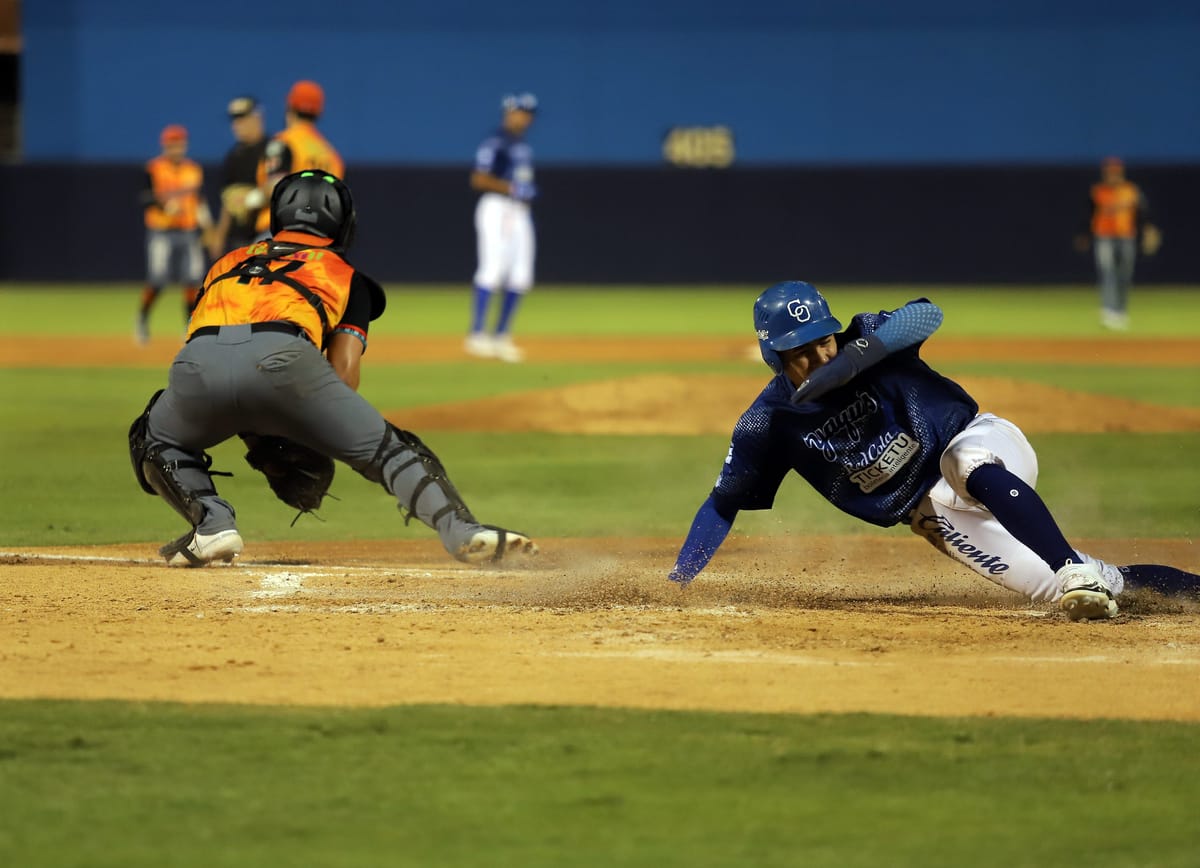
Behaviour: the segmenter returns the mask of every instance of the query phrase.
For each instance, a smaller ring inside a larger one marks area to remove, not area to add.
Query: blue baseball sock
[[[476,284],[473,289],[471,332],[478,333],[484,331],[487,311],[491,300],[492,290]]]
[[[1078,562],[1079,556],[1063,535],[1042,499],[1033,489],[1017,476],[998,464],[985,464],[973,471],[965,482],[968,492],[977,500],[1019,541],[1024,544],[1056,571],[1069,562]]]
[[[1188,592],[1200,593],[1200,576],[1192,573],[1169,566],[1153,564],[1137,564],[1117,567],[1125,579],[1125,590],[1145,588],[1164,594],[1176,594]]]
[[[505,334],[510,330],[512,318],[522,298],[523,294],[514,291],[510,289],[506,289],[503,294],[501,302],[501,307],[496,329],[496,334]]]

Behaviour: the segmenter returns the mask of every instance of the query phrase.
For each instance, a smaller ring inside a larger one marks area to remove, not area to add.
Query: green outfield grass
[[[1200,725],[1160,723],[698,714],[557,708],[408,707],[376,710],[205,707],[119,703],[0,701],[0,866],[19,868],[181,866],[703,866],[1195,866],[1200,847],[1195,815],[1200,786]],[[136,486],[129,465],[125,431],[167,372],[133,368],[0,369],[0,549],[119,542],[161,543],[183,531],[176,515]],[[543,537],[630,534],[680,539],[717,475],[727,437],[586,437],[418,431],[441,455],[476,512]],[[1195,434],[1037,435],[1042,491],[1071,537],[1195,537],[1200,526],[1200,482]],[[750,306],[760,287],[538,288],[520,315],[526,335],[748,335]],[[946,308],[945,336],[1100,336],[1091,288],[829,287],[836,314],[891,307],[926,294]],[[362,393],[388,410],[648,372],[754,373],[745,362],[484,365],[463,362],[375,365],[367,355]],[[321,521],[292,519],[230,443],[214,448],[215,466],[237,474],[217,484],[237,506],[241,529],[249,540],[429,538],[426,528],[402,525],[389,495],[342,467]],[[128,335],[137,287],[0,287],[0,334]],[[1008,366],[967,362],[942,367],[947,375],[1002,375],[1174,406],[1200,407],[1200,372],[1192,367],[1138,369],[1087,361],[1052,367],[1015,360]],[[908,535],[902,528],[882,531],[841,516],[794,478],[784,485],[774,511],[739,516],[736,534],[850,533]],[[392,287],[389,312],[373,334],[461,334],[468,301],[462,287]],[[1134,331],[1109,338],[1198,337],[1200,291],[1194,288],[1139,289],[1133,305]],[[155,313],[154,328],[163,335],[181,327],[177,295],[167,294]],[[0,604],[0,630],[14,615]]]
[[[0,406],[5,406],[5,450],[31,459],[7,462],[0,476],[0,546],[165,540],[178,534],[179,519],[154,498],[140,494],[128,466],[125,431],[153,391],[165,384],[165,371],[141,368],[0,370]],[[471,505],[479,514],[547,536],[628,534],[680,537],[715,478],[727,445],[727,436],[675,437],[524,435],[418,431],[442,456]],[[1032,435],[1042,461],[1040,487],[1071,536],[1188,536],[1199,525],[1193,492],[1200,489],[1193,434]],[[754,287],[555,288],[538,289],[521,312],[522,332],[567,335],[745,335]],[[384,411],[658,371],[766,375],[766,368],[741,361],[579,364],[553,363],[485,367],[471,361],[375,365],[367,355],[361,392]],[[217,467],[236,473],[217,484],[237,505],[247,539],[412,538],[426,529],[401,524],[386,493],[342,467],[322,521],[306,520],[290,528],[291,516],[244,463],[239,442],[212,449]],[[1091,288],[940,288],[925,290],[947,310],[940,336],[1046,334],[1051,327],[1066,336],[1098,333]],[[1200,406],[1200,372],[1188,367],[1150,369],[1098,364],[1089,357],[1076,364],[1046,366],[1015,359],[1009,364],[958,362],[941,367],[949,376],[1009,375],[1081,391],[1177,406]],[[136,293],[111,287],[9,287],[0,288],[0,332],[127,335]],[[736,533],[879,533],[832,510],[797,479],[784,484],[775,511],[741,515]],[[401,286],[390,288],[391,308],[372,332],[456,334],[462,330],[466,295],[455,288]],[[1192,336],[1200,319],[1200,289],[1158,288],[1138,290],[1134,331],[1110,338]],[[896,306],[919,292],[914,287],[834,287],[828,291],[843,318],[858,310]],[[155,311],[159,333],[181,327],[178,296],[167,294]],[[53,443],[52,460],[38,460]]]
[[[12,866],[230,868],[295,865],[307,868],[367,868],[371,866],[746,866],[1010,868],[1014,866],[1195,866],[1196,852],[1195,798],[1200,771],[1196,726],[1159,723],[914,718],[860,715],[801,716],[652,712],[613,709],[412,707],[375,710],[287,710],[104,703],[0,702],[0,859]]]
[[[1200,286],[1155,286],[1136,289],[1130,308],[1135,327],[1129,335],[1111,335],[1099,326],[1096,290],[1088,286],[886,286],[822,285],[836,316],[845,318],[858,311],[894,308],[916,297],[929,297],[947,312],[942,335],[1065,337],[1107,334],[1114,340],[1147,336],[1195,336],[1200,314]],[[538,286],[520,314],[520,332],[533,335],[753,335],[749,319],[753,301],[764,286]],[[0,334],[131,334],[140,285],[0,285]],[[470,298],[466,285],[389,285],[389,309],[372,328],[373,333],[453,335],[464,332]],[[169,333],[182,325],[179,291],[166,290],[155,309],[152,322],[157,333]]]

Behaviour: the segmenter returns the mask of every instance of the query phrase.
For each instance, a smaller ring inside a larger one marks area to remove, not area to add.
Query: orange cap
[[[165,127],[162,131],[160,137],[160,144],[165,146],[170,143],[187,142],[188,138],[188,134],[187,130],[183,125],[173,124]]]
[[[287,108],[305,114],[316,116],[322,113],[324,105],[324,92],[321,86],[313,81],[302,80],[296,82],[289,91],[287,98]]]

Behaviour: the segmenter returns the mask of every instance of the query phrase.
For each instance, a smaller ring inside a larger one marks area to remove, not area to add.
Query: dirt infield
[[[1074,624],[1049,607],[1032,605],[956,570],[917,538],[732,539],[711,570],[684,592],[663,579],[677,541],[548,540],[536,566],[515,572],[478,569],[453,562],[432,542],[280,545],[250,543],[238,566],[176,571],[152,562],[153,545],[37,552],[35,557],[0,556],[0,607],[5,625],[0,644],[0,696],[110,698],[207,702],[384,705],[420,702],[578,704],[786,712],[867,711],[931,715],[1013,715],[1200,720],[1200,607],[1151,596],[1124,600],[1124,612],[1114,623]],[[1138,541],[1136,556],[1200,565],[1187,543]],[[805,564],[793,574],[767,571],[769,562]]]
[[[457,564],[422,529],[409,528],[398,543],[280,544],[250,541],[238,565],[173,571],[156,560],[155,544],[0,552],[0,696],[106,698],[211,702],[382,705],[419,702],[589,704],[660,708],[766,711],[867,711],[938,715],[1008,715],[1200,720],[1200,603],[1145,594],[1122,597],[1122,616],[1106,624],[1072,624],[1050,606],[1032,605],[959,569],[906,531],[887,536],[748,538],[733,535],[709,570],[685,592],[664,580],[679,540],[542,540],[544,554],[524,570],[488,570]],[[703,380],[631,378],[505,398],[510,430],[697,433],[726,431],[763,377],[749,368],[746,375]],[[996,378],[968,384],[1028,430],[1200,430],[1200,411],[1115,401],[1096,411],[1096,398]],[[1161,561],[1200,570],[1200,552],[1191,540],[1084,540],[1079,545],[1100,557],[1130,562]],[[404,421],[418,430],[469,428],[495,414],[486,402],[405,410]],[[142,352],[110,341],[74,347],[88,355],[72,364],[165,364],[174,348],[167,342]],[[63,342],[8,342],[0,366],[67,364]],[[1163,342],[1126,341],[1101,347],[1077,344],[1070,353],[1128,355],[1125,364],[1169,364]],[[1007,348],[1010,359],[1063,353],[1060,342]],[[394,360],[413,349],[395,340],[372,344],[373,360]],[[700,389],[707,412],[682,416],[672,401]],[[744,342],[713,342],[704,358],[744,356]],[[1180,342],[1176,364],[1198,363],[1200,342]],[[576,344],[574,359],[604,356],[609,342]],[[529,356],[550,361],[566,346],[534,343]],[[426,346],[425,359],[456,351],[457,341]],[[1086,400],[1089,413],[1039,412]],[[589,408],[587,428],[571,427],[582,414],[571,410],[577,400]],[[616,358],[641,358],[639,345]]]

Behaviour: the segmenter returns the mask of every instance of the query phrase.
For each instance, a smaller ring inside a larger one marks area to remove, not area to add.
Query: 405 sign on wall
[[[723,168],[731,165],[735,157],[735,149],[732,131],[726,126],[705,127],[675,127],[670,129],[663,140],[663,157],[669,163],[676,166],[694,168]]]

